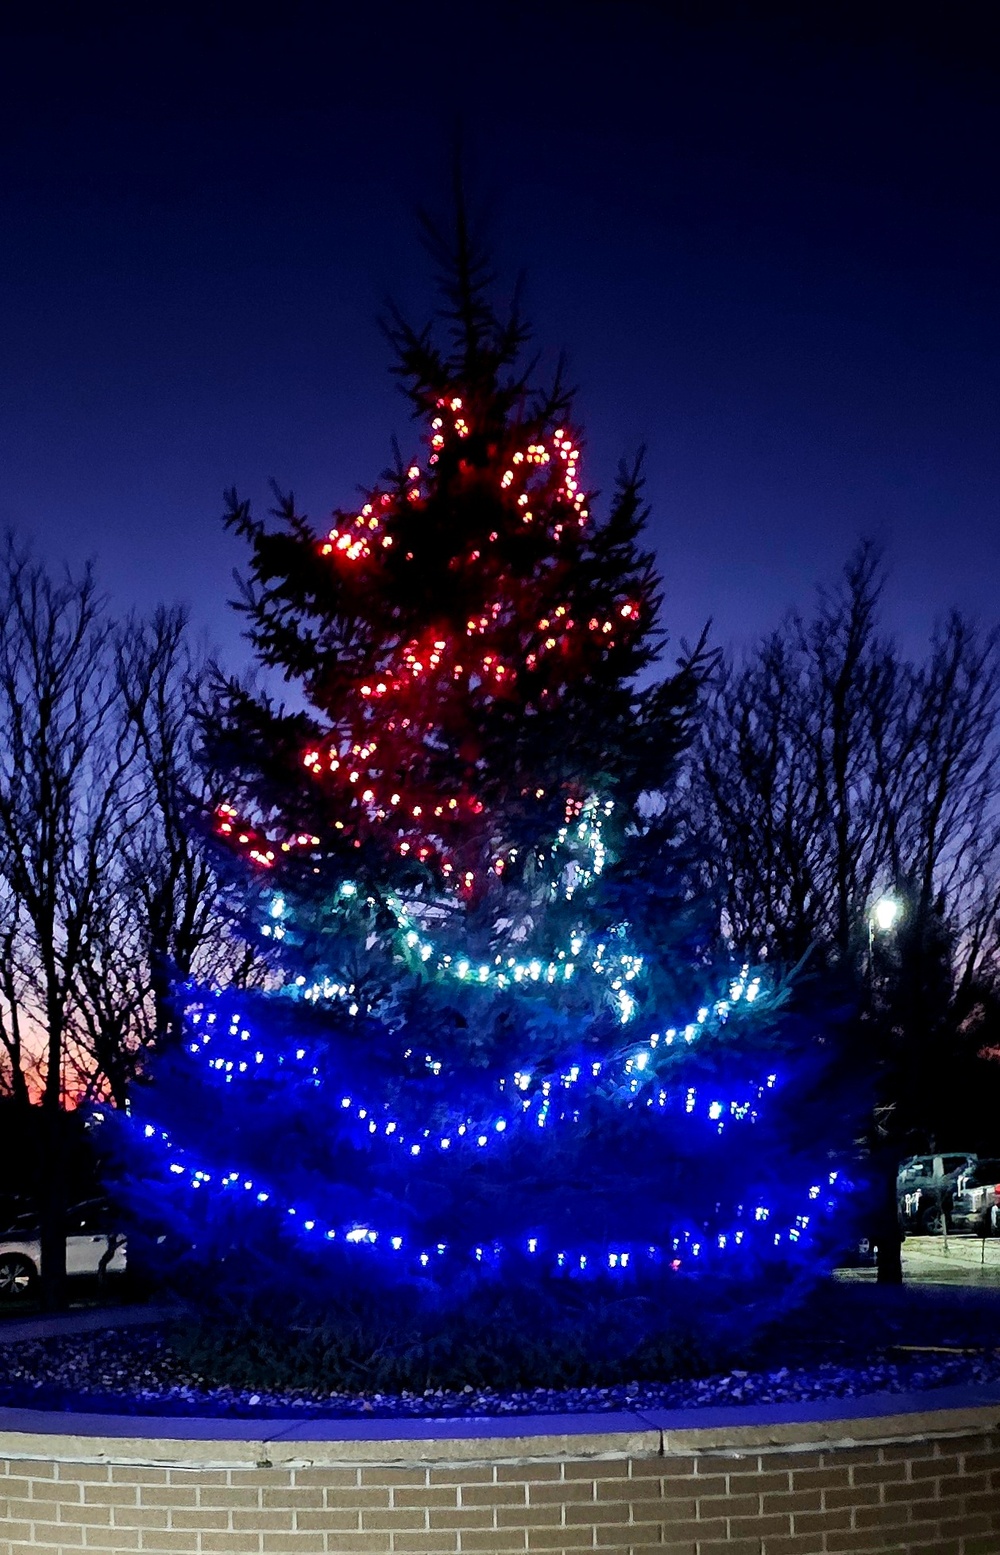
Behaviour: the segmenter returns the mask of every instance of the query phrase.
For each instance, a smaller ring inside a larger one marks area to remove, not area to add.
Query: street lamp
[[[901,914],[902,910],[901,903],[894,897],[886,894],[875,903],[870,916],[870,934],[876,927],[884,933],[892,930]]]
[[[868,914],[868,931],[869,949],[868,974],[870,983],[874,988],[874,938],[876,929],[883,934],[891,932],[898,922],[902,914],[903,908],[899,899],[890,894],[885,894],[874,903]]]

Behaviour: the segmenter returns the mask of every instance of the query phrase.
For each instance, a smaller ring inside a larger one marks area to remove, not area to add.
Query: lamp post
[[[901,1246],[902,1236],[899,1224],[896,1191],[898,1157],[891,1141],[891,1123],[887,1123],[884,1138],[878,1153],[881,1157],[882,1199],[877,1237],[878,1268],[877,1283],[902,1284]],[[875,992],[874,946],[876,931],[884,935],[892,932],[902,915],[902,902],[888,892],[876,900],[868,913],[869,958],[868,963],[869,996],[874,1006]],[[888,1113],[891,1120],[892,1107]]]
[[[902,915],[902,903],[899,898],[887,893],[875,902],[868,914],[868,980],[873,990],[876,985],[876,929],[882,935],[890,935]]]

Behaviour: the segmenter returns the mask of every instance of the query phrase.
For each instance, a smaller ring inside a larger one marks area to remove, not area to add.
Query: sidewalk
[[[152,1325],[166,1321],[176,1316],[180,1310],[177,1306],[151,1305],[120,1305],[74,1309],[61,1313],[0,1317],[0,1345],[67,1335],[73,1335],[129,1326]]]
[[[1000,1288],[1000,1238],[986,1238],[949,1234],[947,1238],[940,1236],[908,1236],[902,1247],[903,1282],[921,1284],[954,1284]],[[852,1269],[836,1270],[836,1278],[841,1281],[866,1283],[876,1281],[875,1268]]]

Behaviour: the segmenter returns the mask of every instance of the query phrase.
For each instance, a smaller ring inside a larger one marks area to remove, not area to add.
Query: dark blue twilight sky
[[[974,6],[941,7],[926,33],[819,6],[729,6],[535,1],[305,6],[288,2],[267,22],[213,7],[74,7],[81,17],[0,21],[0,517],[56,560],[94,555],[117,605],[181,599],[230,655],[239,631],[224,610],[239,549],[218,523],[224,485],[265,502],[269,476],[292,487],[317,521],[384,468],[390,433],[413,437],[374,321],[386,293],[420,316],[431,296],[412,212],[445,204],[450,140],[462,122],[476,202],[488,210],[500,272],[525,271],[539,343],[568,349],[587,438],[586,479],[607,489],[619,455],[646,443],[654,538],[666,579],[666,621],[676,639],[713,615],[720,640],[740,643],[834,572],[862,532],[887,540],[894,568],[890,619],[911,647],[952,602],[994,620],[1000,571],[997,416],[999,72]]]

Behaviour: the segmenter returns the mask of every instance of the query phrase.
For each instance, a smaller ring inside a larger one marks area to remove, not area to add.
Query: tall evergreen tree
[[[234,1236],[294,1256],[326,1290],[364,1292],[370,1312],[407,1291],[409,1326],[426,1341],[426,1323],[479,1321],[496,1336],[499,1309],[517,1312],[509,1332],[556,1331],[568,1310],[612,1288],[639,1297],[708,1266],[737,1276],[721,1283],[745,1319],[747,1277],[813,1267],[817,1217],[829,1198],[831,1173],[814,1098],[822,1053],[814,1029],[744,969],[708,994],[714,974],[673,863],[673,769],[688,736],[708,656],[702,643],[669,678],[653,678],[662,645],[658,577],[641,540],[644,518],[639,467],[623,471],[606,519],[596,519],[580,467],[580,439],[560,375],[546,392],[533,390],[521,318],[492,311],[490,275],[460,221],[444,263],[444,309],[433,327],[418,334],[395,315],[388,328],[401,381],[424,434],[424,453],[398,464],[320,537],[286,497],[271,528],[233,495],[228,519],[251,546],[244,606],[258,657],[296,685],[306,706],[291,712],[238,685],[228,686],[214,743],[235,777],[217,829],[250,862],[266,938],[277,944],[284,986],[261,1004],[189,990],[188,1040],[137,1104],[178,1214],[213,1207],[191,1239],[224,1252]],[[630,1316],[623,1354],[664,1324],[662,1304]]]

